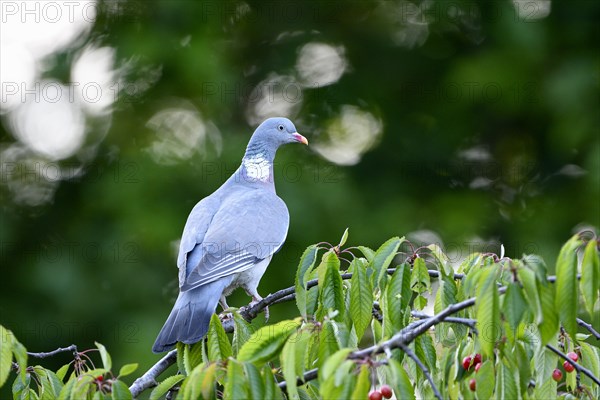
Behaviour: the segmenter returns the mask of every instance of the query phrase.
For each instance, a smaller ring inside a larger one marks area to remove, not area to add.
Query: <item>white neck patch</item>
[[[262,182],[269,182],[271,179],[271,170],[272,164],[260,153],[244,159],[242,163],[246,173],[246,178],[253,180],[258,180]]]

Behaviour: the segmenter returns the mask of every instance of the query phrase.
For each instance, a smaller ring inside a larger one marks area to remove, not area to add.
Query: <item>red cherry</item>
[[[103,376],[101,375],[97,377],[96,380],[101,381],[103,381]]]
[[[567,358],[568,357],[572,360],[576,362],[577,362],[579,358],[577,354],[574,352],[570,352],[567,354]]]
[[[561,379],[562,381],[563,376],[562,372],[558,369],[555,369],[552,374],[552,378],[557,382],[559,382]]]
[[[383,397],[381,392],[379,391],[374,391],[369,394],[369,400],[382,400]]]
[[[393,393],[391,387],[388,385],[382,385],[379,390],[384,398],[389,399],[393,396]]]
[[[471,364],[472,358],[469,356],[467,356],[463,359],[462,364],[462,365],[465,370],[469,370],[471,366]]]
[[[469,385],[470,390],[474,392],[476,389],[476,381],[475,379],[471,379],[470,378]]]
[[[473,364],[477,365],[478,364],[482,362],[482,357],[480,353],[476,353],[473,359]]]
[[[567,373],[573,372],[575,369],[575,368],[572,364],[565,360],[563,364],[563,367]]]
[[[475,368],[474,368],[476,373],[478,372],[481,367],[481,363],[477,363],[475,366]]]

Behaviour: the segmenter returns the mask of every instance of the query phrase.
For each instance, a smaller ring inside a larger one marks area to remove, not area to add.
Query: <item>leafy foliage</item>
[[[581,234],[575,235],[560,249],[555,276],[549,276],[543,260],[533,255],[512,259],[491,254],[472,254],[456,267],[438,246],[419,247],[408,254],[399,252],[403,239],[392,238],[375,251],[362,247],[342,248],[348,235],[346,230],[339,245],[328,247],[313,244],[303,253],[296,276],[295,293],[300,317],[267,325],[252,331],[243,310],[236,310],[231,321],[235,333],[231,337],[218,317],[214,314],[205,340],[193,345],[177,345],[179,373],[155,383],[149,398],[158,400],[169,393],[182,399],[246,398],[259,399],[366,398],[369,392],[384,384],[392,388],[397,398],[550,398],[569,396],[577,398],[598,398],[600,394],[600,351],[597,345],[598,332],[582,319],[599,303],[598,283],[582,279],[598,276],[599,241]],[[148,387],[126,386],[122,378],[136,371],[137,364],[125,364],[114,376],[111,358],[103,344],[95,343],[98,348],[74,353],[74,361],[55,372],[29,362],[40,354],[29,355],[9,330],[1,326],[0,384],[6,384],[12,369],[17,373],[12,386],[14,399],[126,399]],[[568,353],[577,355],[572,373],[565,372],[559,383],[551,379],[552,371],[567,362]],[[318,277],[314,300],[309,300],[313,283],[311,277]],[[89,355],[97,351],[101,365],[96,366]]]

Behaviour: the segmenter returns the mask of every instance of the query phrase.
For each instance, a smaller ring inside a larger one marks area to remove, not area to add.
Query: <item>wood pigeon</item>
[[[216,191],[196,204],[189,215],[182,234],[177,262],[179,270],[179,284],[180,292],[173,308],[151,349],[156,353],[170,350],[178,342],[190,344],[200,341],[207,332],[211,316],[215,312],[218,301],[224,309],[228,308],[225,297],[238,287],[242,287],[254,302],[262,300],[256,289],[274,253],[278,251],[285,241],[289,224],[289,214],[285,203],[276,195],[273,176],[273,163],[276,151],[283,144],[296,142],[308,144],[308,140],[297,132],[293,123],[285,118],[271,118],[264,121],[253,133],[240,166],[232,176]]]

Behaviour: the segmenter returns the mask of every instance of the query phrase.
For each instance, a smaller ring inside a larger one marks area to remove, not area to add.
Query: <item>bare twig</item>
[[[318,368],[315,368],[305,372],[302,377],[297,379],[297,385],[299,386],[317,378],[318,374]],[[286,381],[281,381],[283,382],[278,383],[279,389],[280,387],[283,391],[287,389],[287,385]]]
[[[64,348],[59,348],[53,351],[47,352],[27,352],[28,355],[32,357],[39,358],[45,358],[50,357],[63,352],[72,352],[74,355],[78,353],[77,346],[73,344],[69,346]]]
[[[600,379],[593,374],[590,370],[582,366],[576,362],[572,360],[565,354],[553,346],[547,343],[546,347],[564,359],[568,362],[580,372],[587,376],[598,385],[600,386]]]
[[[442,400],[442,397],[437,387],[434,382],[428,369],[410,348],[406,344],[402,344],[399,346],[406,354],[406,355],[412,359],[422,371],[425,376],[430,383],[435,396],[437,399]]]
[[[146,389],[153,387],[157,385],[156,378],[169,367],[176,362],[177,356],[177,350],[173,350],[168,353],[160,360],[155,364],[143,375],[140,378],[136,379],[129,389],[132,394],[133,398],[135,398]]]
[[[476,333],[477,333],[476,323],[475,319],[462,318],[458,317],[448,317],[442,322],[462,324],[467,326]],[[433,317],[424,313],[414,311],[410,313],[413,317],[421,319],[427,319]]]
[[[577,318],[577,324],[585,328],[598,340],[600,340],[600,333],[594,329],[592,325],[583,320],[579,318]]]

